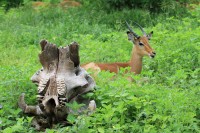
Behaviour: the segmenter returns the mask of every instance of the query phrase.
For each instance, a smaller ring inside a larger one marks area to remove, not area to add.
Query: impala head
[[[129,24],[126,21],[127,26],[129,30],[128,32],[127,30],[128,40],[129,40],[133,42],[134,43],[137,54],[139,54],[141,56],[146,56],[144,55],[151,57],[149,58],[154,58],[156,54],[154,50],[151,47],[149,43],[150,38],[151,39],[153,32],[152,30],[149,34],[146,34],[146,32],[144,30],[139,24],[135,23],[141,30],[143,34],[143,36],[139,36],[131,29]]]

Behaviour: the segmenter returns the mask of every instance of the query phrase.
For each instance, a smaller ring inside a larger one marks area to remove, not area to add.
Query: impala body
[[[149,56],[150,58],[154,58],[156,54],[154,50],[151,47],[149,43],[149,41],[153,33],[153,31],[148,34],[146,34],[146,33],[142,27],[139,24],[135,23],[141,30],[143,32],[143,36],[139,36],[132,30],[127,22],[126,23],[129,30],[128,32],[127,30],[128,40],[129,40],[134,44],[132,49],[130,61],[126,62],[122,62],[106,63],[97,63],[93,62],[85,64],[82,65],[83,68],[87,70],[90,69],[96,72],[94,73],[96,74],[103,70],[111,72],[118,73],[120,69],[120,68],[131,67],[131,70],[129,70],[135,74],[140,74],[142,70],[142,60],[144,56]]]

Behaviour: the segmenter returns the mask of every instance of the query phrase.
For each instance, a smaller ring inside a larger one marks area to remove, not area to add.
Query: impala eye
[[[139,42],[139,45],[141,46],[145,45],[143,43]]]

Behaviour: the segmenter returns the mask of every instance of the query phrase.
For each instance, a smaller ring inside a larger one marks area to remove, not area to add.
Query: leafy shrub
[[[178,11],[179,12],[187,11],[184,8],[185,5],[191,1],[187,0],[178,0],[180,1],[174,0],[138,0],[140,1],[136,0],[99,0],[97,1],[90,1],[90,3],[93,3],[93,6],[96,6],[101,9],[105,9],[108,11],[117,10],[121,10],[125,8],[130,8],[128,9],[137,8],[148,10],[151,12],[157,12],[173,13],[173,14]]]
[[[15,8],[21,6],[25,4],[27,4],[33,1],[43,1],[53,3],[57,3],[61,1],[59,0],[1,0],[0,3],[0,7],[2,7],[6,10],[4,11],[7,11],[11,8]]]
[[[23,0],[3,0],[0,2],[0,6],[4,7],[4,8],[7,12],[10,8],[15,7],[19,7],[22,3],[23,5]]]

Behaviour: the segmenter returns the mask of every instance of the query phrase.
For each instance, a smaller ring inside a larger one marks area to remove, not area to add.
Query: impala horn
[[[134,22],[141,30],[144,36],[145,35],[146,36],[147,35],[143,28],[138,24],[139,23]]]
[[[127,21],[126,20],[126,24],[130,32],[134,33],[133,34],[136,38],[140,38],[141,37],[137,35],[131,28]]]

